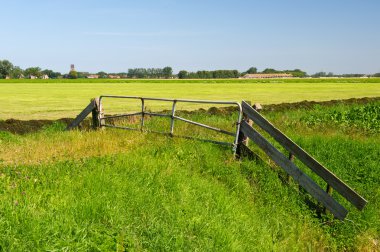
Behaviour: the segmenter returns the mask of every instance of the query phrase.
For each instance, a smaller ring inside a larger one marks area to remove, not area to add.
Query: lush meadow
[[[0,251],[51,250],[77,251],[82,250],[104,251],[113,250],[238,250],[243,251],[346,250],[379,251],[380,233],[380,181],[377,174],[380,161],[380,104],[378,100],[370,100],[366,103],[335,103],[329,106],[311,105],[307,108],[287,106],[262,111],[266,117],[367,199],[369,203],[362,213],[338,197],[351,213],[343,223],[325,215],[319,216],[315,203],[293,182],[288,183],[285,174],[259,150],[251,144],[262,160],[235,160],[231,148],[195,141],[152,134],[109,129],[98,131],[81,131],[65,132],[63,122],[57,122],[44,126],[42,131],[19,135],[0,130]],[[51,119],[76,116],[91,98],[103,94],[219,100],[248,100],[266,105],[307,100],[320,101],[358,97],[380,97],[378,79],[346,79],[342,80],[264,80],[257,81],[249,80],[151,80],[39,81],[1,81],[0,86],[0,121],[11,118],[26,119]],[[233,132],[237,114],[215,109],[209,111],[181,112],[184,117],[228,130]],[[175,134],[233,142],[233,138],[223,136],[180,122],[175,122]],[[106,114],[139,110],[139,102],[104,100]],[[170,128],[169,120],[162,118],[150,118],[145,122],[148,129],[166,131]],[[170,109],[171,103],[148,102],[147,109],[152,111]],[[139,118],[110,123],[139,127]],[[184,105],[177,109],[195,110],[200,106]]]
[[[285,174],[251,144],[263,160],[235,160],[230,148],[197,141],[193,141],[154,134],[108,129],[97,131],[79,131],[65,132],[63,123],[53,123],[39,132],[22,135],[0,132],[0,243],[0,251],[50,250],[79,251],[172,250],[231,251],[311,251],[340,250],[375,251],[380,249],[380,182],[378,174],[380,150],[379,121],[379,101],[372,101],[368,104],[337,104],[329,107],[315,105],[307,109],[274,110],[262,111],[266,117],[367,199],[369,203],[361,213],[345,202],[340,201],[351,211],[344,223],[325,215],[319,216],[314,205],[309,202],[310,198],[292,182],[287,184]],[[183,113],[186,117],[230,130],[234,127],[236,113],[205,113],[200,111],[193,113]],[[232,140],[185,124],[177,123],[175,134],[188,134],[221,140]],[[160,119],[151,118],[147,122],[147,128],[154,130],[167,130],[169,126]],[[122,123],[137,124],[139,120],[130,120]]]
[[[242,101],[247,100],[264,104],[276,104],[286,102],[294,102],[306,100],[313,101],[325,101],[333,99],[341,99],[367,97],[380,97],[380,78],[372,78],[370,79],[320,79],[236,80],[88,80],[84,79],[74,80],[6,80],[0,81],[0,120],[12,118],[28,120],[33,119],[54,119],[67,117],[71,118],[75,116],[88,104],[90,99],[102,95],[116,95],[197,99]],[[112,104],[108,99],[109,104],[105,104],[105,112],[112,112],[131,111],[139,108],[139,101],[118,101]],[[150,109],[157,110],[170,109],[171,104],[166,104],[154,102],[150,102],[145,105]],[[178,108],[192,110],[200,107],[196,104],[179,104]]]

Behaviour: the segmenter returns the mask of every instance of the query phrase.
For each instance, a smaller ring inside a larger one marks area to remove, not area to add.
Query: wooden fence
[[[330,171],[326,168],[274,126],[267,120],[253,107],[248,103],[243,101],[241,105],[236,103],[239,107],[239,120],[236,133],[235,145],[239,142],[240,147],[237,151],[237,155],[241,155],[251,150],[246,146],[249,138],[259,147],[279,166],[302,187],[337,218],[343,220],[349,212],[339,202],[332,197],[332,190],[334,189],[348,201],[361,211],[365,206],[367,201]],[[106,117],[103,116],[103,111],[101,99],[97,98],[92,100],[89,104],[73,121],[67,128],[68,131],[77,126],[92,112],[93,126],[95,128],[106,125],[102,122]],[[326,182],[327,186],[326,190],[323,189],[297,166],[293,162],[295,157]],[[288,151],[290,155],[285,155],[273,145],[252,126],[252,124],[259,127],[266,132],[281,145],[284,149]],[[197,123],[197,125],[204,126],[210,129],[217,130],[209,126]],[[172,119],[182,119],[171,115]],[[176,102],[181,100],[168,100]],[[145,98],[149,100],[155,98]],[[173,129],[171,126],[171,134]],[[191,123],[194,122],[187,120]]]
[[[243,101],[242,104],[243,114],[246,119],[241,121],[240,130],[240,139],[247,137],[260,147],[276,164],[282,168],[311,195],[327,209],[337,218],[343,220],[346,216],[348,212],[343,206],[332,197],[332,187],[358,209],[362,210],[367,202],[364,198],[357,193],[342,181],[334,174],[326,168],[274,126],[267,120],[256,110],[250,106],[247,102]],[[323,189],[293,163],[294,155],[304,164],[327,183],[327,187],[326,191]],[[265,131],[290,153],[289,158],[272,145],[269,141],[250,125],[249,120],[252,120],[254,124]]]

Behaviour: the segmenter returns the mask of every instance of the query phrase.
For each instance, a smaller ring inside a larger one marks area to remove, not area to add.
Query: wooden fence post
[[[92,111],[92,117],[93,127],[94,129],[103,127],[102,126],[102,122],[101,122],[103,114],[103,109],[101,103],[100,105],[100,100],[99,98],[96,98],[92,99],[92,103],[93,101],[95,105]]]
[[[236,153],[236,157],[239,159],[243,156],[245,155],[251,158],[254,156],[256,156],[248,147],[249,138],[240,130],[238,140],[238,144]],[[252,127],[253,121],[249,119],[249,117],[245,114],[243,114],[243,118],[242,121],[244,121]],[[260,111],[262,110],[262,106],[258,103],[255,103],[252,107],[259,112]],[[251,105],[251,101],[245,101],[250,105]]]
[[[248,138],[240,129],[238,137],[237,147],[236,152],[236,157],[237,159],[241,159],[244,153],[244,147],[248,145]],[[250,120],[249,119],[247,116],[248,115],[243,114],[242,121],[240,123],[243,121],[246,121],[248,124]],[[251,103],[250,101],[246,101],[247,103],[251,105]],[[250,125],[252,125],[251,123]]]

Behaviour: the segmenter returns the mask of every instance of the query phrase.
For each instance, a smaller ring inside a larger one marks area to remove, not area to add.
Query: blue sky
[[[17,0],[5,1],[1,2],[0,17],[1,26],[0,41],[0,59],[7,59],[23,68],[37,66],[67,73],[71,63],[75,64],[77,71],[95,71],[118,72],[137,67],[159,67],[172,66],[175,72],[183,69],[191,71],[221,69],[237,69],[242,71],[254,66],[261,70],[265,68],[288,69],[301,68],[310,74],[320,71],[339,73],[369,73],[380,72],[380,0],[268,0],[264,1],[222,0],[217,1],[205,0],[163,0],[149,1],[109,0],[105,1],[95,0]]]

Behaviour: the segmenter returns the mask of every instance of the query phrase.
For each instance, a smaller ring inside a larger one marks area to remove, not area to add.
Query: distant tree
[[[41,69],[42,68],[36,67],[32,67],[25,69],[24,73],[25,75],[25,77],[30,78],[32,76],[36,76],[34,77],[40,78],[42,76]]]
[[[233,74],[232,78],[239,78],[240,76],[240,72],[237,70],[232,70],[232,74]]]
[[[240,74],[237,70],[214,70],[216,71],[211,71],[213,78],[224,78],[222,79],[231,78],[237,78],[241,75]]]
[[[146,78],[148,77],[147,70],[148,69],[140,68],[136,68],[134,69],[128,69],[128,74],[127,72],[128,78]]]
[[[12,70],[10,74],[10,78],[15,79],[19,79],[24,77],[24,72],[20,67],[16,66],[12,69]]]
[[[380,73],[375,73],[374,75],[373,73],[373,77],[380,77]]]
[[[14,67],[12,63],[10,61],[6,60],[0,60],[0,79],[4,79],[8,76],[10,76],[11,72],[12,71]]]
[[[90,74],[87,72],[77,72],[77,78],[88,78],[86,77]]]
[[[73,70],[71,70],[68,75],[68,78],[71,79],[77,79],[78,78],[78,74],[77,71]]]
[[[298,78],[306,77],[307,75],[307,73],[299,69],[296,69],[292,70],[284,70],[283,72],[285,73],[292,74],[293,77],[300,77]]]
[[[173,71],[171,67],[167,66],[168,67],[164,67],[162,70],[163,77],[169,79],[167,78],[171,78],[173,74]]]
[[[142,68],[128,69],[128,73],[127,74],[128,78],[168,78],[172,77],[173,73],[172,68],[170,67],[166,67],[162,69],[160,68]]]
[[[56,79],[60,78],[62,75],[60,72],[54,72],[54,71],[50,74],[49,78]]]
[[[257,72],[257,68],[256,67],[252,67],[250,68],[245,72],[248,74],[256,74]]]
[[[329,72],[327,75],[327,77],[333,77],[334,75],[334,73],[333,72]]]
[[[196,73],[198,77],[198,78],[203,79],[209,79],[213,78],[213,73],[209,71],[201,70],[203,71],[197,71]]]
[[[340,77],[352,78],[356,78],[366,76],[365,74],[343,74],[339,76],[342,76]]]
[[[280,72],[276,70],[271,68],[266,68],[262,73],[269,74],[276,73]]]
[[[178,76],[179,79],[184,79],[188,78],[188,72],[184,70],[180,70],[182,71],[179,71]]]
[[[107,78],[108,76],[108,74],[106,72],[102,71],[101,71],[96,74],[100,77],[98,78]]]
[[[326,77],[327,76],[326,72],[318,72],[314,74],[311,76],[317,78],[322,77]]]

